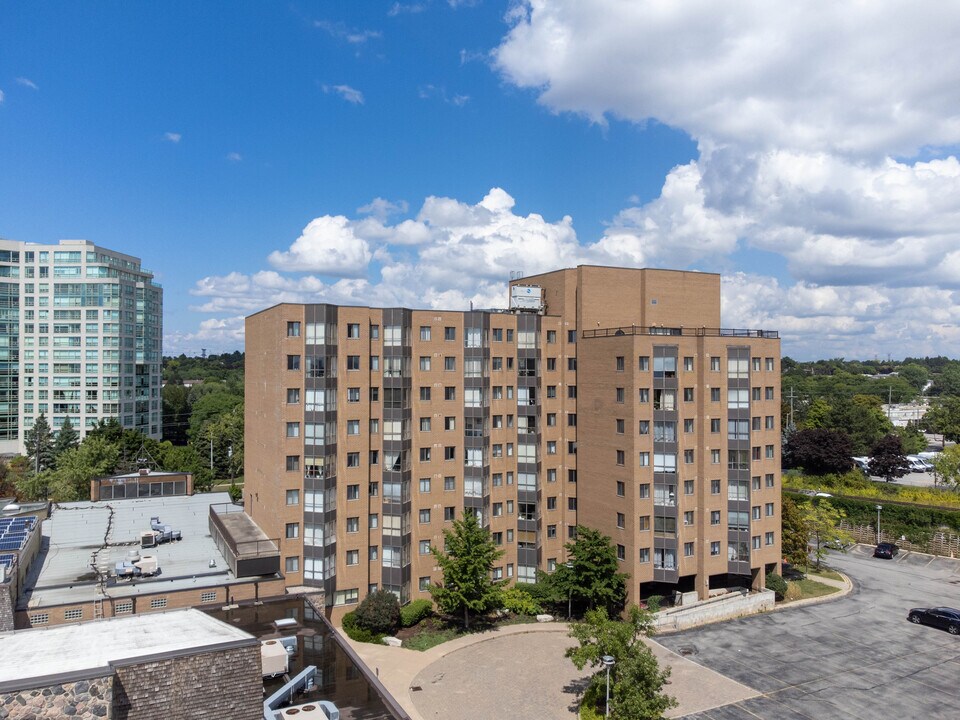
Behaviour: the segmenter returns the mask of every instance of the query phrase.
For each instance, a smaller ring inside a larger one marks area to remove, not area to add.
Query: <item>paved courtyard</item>
[[[960,717],[960,695],[957,690],[960,673],[960,640],[938,629],[912,625],[905,620],[909,607],[960,604],[960,561],[904,552],[892,562],[871,558],[872,547],[858,546],[845,555],[835,554],[829,560],[853,579],[855,586],[852,594],[835,601],[738,620],[658,638],[664,645],[704,665],[759,691],[763,695],[686,716],[688,720],[848,720],[870,718],[953,720]]]

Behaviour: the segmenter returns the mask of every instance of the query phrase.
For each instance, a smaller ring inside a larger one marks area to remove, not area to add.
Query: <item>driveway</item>
[[[960,605],[960,561],[904,552],[892,561],[871,558],[872,547],[856,546],[846,554],[832,553],[830,562],[854,580],[854,592],[836,601],[761,615],[657,638],[660,643],[700,664],[759,691],[762,695],[686,716],[687,720],[842,720],[884,718],[947,720],[960,719],[960,696],[956,691],[960,670],[960,639],[939,630],[906,622],[907,609],[917,606]]]

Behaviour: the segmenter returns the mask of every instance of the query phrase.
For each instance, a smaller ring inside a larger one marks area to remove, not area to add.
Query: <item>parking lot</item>
[[[960,674],[960,639],[940,630],[906,622],[908,608],[941,605],[960,606],[960,561],[903,552],[892,561],[871,558],[872,547],[856,546],[845,554],[834,553],[828,561],[854,580],[854,592],[839,600],[734,621],[658,638],[668,648],[761,692],[761,696],[686,716],[690,720],[799,720],[883,718],[960,719],[960,694],[956,693]]]

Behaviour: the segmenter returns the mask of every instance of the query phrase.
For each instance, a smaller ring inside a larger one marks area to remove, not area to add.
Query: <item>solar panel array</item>
[[[37,520],[37,516],[26,516],[24,517],[0,518],[0,552],[7,551],[11,551],[20,552],[23,548],[30,533],[36,524]]]
[[[0,553],[0,567],[11,567],[16,559],[16,555],[9,553]]]

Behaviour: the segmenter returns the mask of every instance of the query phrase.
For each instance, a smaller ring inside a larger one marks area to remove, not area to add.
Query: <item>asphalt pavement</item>
[[[941,605],[960,606],[960,560],[903,552],[893,560],[872,559],[872,546],[856,546],[845,554],[832,553],[828,561],[851,578],[855,587],[849,595],[835,601],[741,619],[658,638],[658,642],[688,658],[758,691],[763,695],[686,716],[687,720],[861,720],[879,718],[954,720],[960,717],[960,696],[957,691],[960,674],[960,639],[938,629],[910,624],[906,619],[909,608]]]

